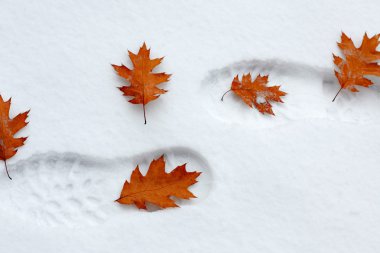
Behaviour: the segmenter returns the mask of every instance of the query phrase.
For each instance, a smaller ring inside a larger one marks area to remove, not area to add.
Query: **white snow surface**
[[[380,78],[372,78],[377,84],[356,94],[344,90],[334,103],[330,102],[339,88],[333,73],[332,53],[339,53],[336,43],[344,30],[358,46],[365,31],[371,36],[379,32],[380,1],[315,1],[298,0],[292,1],[199,1],[100,1],[0,0],[0,93],[5,99],[12,97],[11,116],[31,108],[29,124],[18,136],[29,136],[25,145],[8,162],[13,181],[8,180],[2,166],[0,176],[0,252],[16,253],[45,252],[184,252],[337,253],[379,253],[380,248]],[[179,201],[181,208],[140,210],[132,206],[122,206],[115,202],[123,184],[138,163],[145,173],[149,162],[165,153],[168,171],[185,162],[189,170],[202,172],[198,183],[190,188],[199,198]],[[144,126],[142,106],[130,104],[117,88],[128,83],[116,75],[110,64],[132,65],[126,51],[136,52],[145,40],[153,57],[165,56],[164,61],[156,70],[173,74],[169,82],[160,86],[170,91],[146,106],[148,123]],[[220,97],[230,86],[233,76],[246,73],[269,74],[270,85],[281,85],[281,89],[288,93],[283,104],[274,104],[275,117],[262,115],[257,111],[248,107],[231,92],[221,103]]]

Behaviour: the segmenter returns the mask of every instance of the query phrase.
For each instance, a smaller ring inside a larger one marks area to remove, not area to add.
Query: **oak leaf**
[[[153,160],[150,165],[146,176],[143,176],[140,171],[138,165],[131,175],[130,182],[126,181],[125,182],[120,195],[120,199],[115,200],[121,204],[135,204],[140,209],[146,209],[146,202],[152,203],[162,208],[173,207],[177,207],[176,203],[169,197],[172,196],[183,199],[196,198],[187,188],[197,182],[196,178],[202,173],[198,172],[186,172],[186,164],[177,167],[169,173],[165,173],[165,164],[164,157],[163,155],[156,160]]]
[[[132,60],[133,69],[129,69],[129,68],[123,65],[120,66],[116,65],[112,65],[118,75],[124,78],[129,81],[130,85],[126,86],[118,87],[123,93],[124,96],[130,96],[135,97],[128,101],[133,104],[143,104],[144,117],[145,125],[146,123],[146,118],[145,105],[152,101],[156,99],[162,94],[166,93],[167,91],[163,89],[158,88],[157,85],[168,81],[171,75],[163,72],[161,73],[153,73],[152,70],[162,62],[163,58],[150,59],[150,49],[147,49],[146,45],[144,42],[137,55],[129,51],[128,51],[131,62]]]
[[[234,78],[232,82],[231,89],[224,93],[221,100],[223,101],[224,96],[229,92],[232,91],[242,99],[246,104],[252,108],[254,105],[257,110],[263,114],[267,113],[268,114],[274,115],[272,108],[271,101],[284,103],[283,102],[280,97],[288,94],[280,90],[280,86],[267,86],[268,80],[268,76],[262,76],[259,74],[253,82],[249,72],[247,75],[243,75],[242,79],[240,82],[238,75]]]
[[[345,58],[342,58],[333,54],[334,63],[337,67],[338,71],[335,70],[335,75],[339,82],[341,87],[333,100],[334,101],[342,89],[347,89],[354,93],[359,91],[354,85],[368,87],[374,83],[364,76],[369,75],[380,76],[380,66],[377,62],[380,58],[380,52],[376,50],[380,42],[379,43],[380,33],[371,38],[365,33],[360,47],[356,48],[352,40],[344,33],[341,34],[341,42],[337,44]]]
[[[14,135],[29,123],[25,121],[28,115],[29,111],[24,112],[19,114],[11,120],[9,114],[11,103],[11,99],[5,102],[0,94],[0,159],[4,161],[5,168],[9,179],[12,179],[9,174],[6,161],[12,157],[16,154],[19,147],[23,145],[27,137],[14,138]]]

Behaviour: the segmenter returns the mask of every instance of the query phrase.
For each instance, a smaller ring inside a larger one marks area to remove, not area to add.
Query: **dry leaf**
[[[186,164],[177,167],[169,173],[165,173],[165,163],[163,155],[158,159],[152,161],[145,177],[141,174],[138,165],[131,174],[130,182],[126,181],[121,192],[120,198],[115,200],[121,204],[135,204],[140,209],[146,209],[146,202],[152,203],[162,208],[173,207],[177,207],[176,203],[169,197],[172,196],[183,199],[196,198],[187,188],[197,182],[196,178],[202,173],[198,172],[186,172]]]
[[[374,83],[365,77],[365,75],[371,75],[380,76],[380,65],[376,61],[380,60],[380,52],[376,50],[380,42],[379,43],[380,34],[376,35],[371,38],[368,37],[366,33],[363,37],[362,43],[360,47],[357,49],[351,39],[346,34],[342,33],[341,41],[338,46],[344,55],[345,59],[335,55],[333,55],[334,63],[340,71],[335,71],[335,74],[341,86],[340,89],[332,101],[334,101],[342,89],[348,89],[353,92],[359,92],[355,85],[359,86],[368,87]]]
[[[137,55],[129,51],[129,56],[132,62],[134,69],[130,69],[123,65],[119,66],[115,65],[112,65],[119,75],[129,81],[130,86],[123,86],[118,88],[123,92],[124,96],[130,96],[135,97],[128,101],[134,104],[143,104],[144,117],[145,125],[146,123],[146,118],[145,105],[152,101],[156,99],[167,91],[157,87],[158,84],[169,81],[171,75],[164,73],[152,73],[153,69],[162,62],[163,58],[150,59],[150,49],[147,49],[145,42],[140,49]]]
[[[11,104],[11,99],[4,101],[0,94],[0,117],[1,115],[0,122],[0,159],[4,161],[6,171],[10,180],[11,178],[8,172],[6,160],[14,156],[17,152],[18,147],[22,146],[27,138],[27,137],[14,138],[14,135],[29,123],[25,122],[28,115],[29,111],[19,114],[11,120],[9,117],[9,112]]]
[[[286,92],[280,91],[280,86],[273,86],[269,87],[267,86],[268,80],[268,76],[264,76],[258,75],[252,83],[251,75],[249,72],[247,75],[243,75],[242,80],[240,82],[238,75],[234,78],[231,87],[231,89],[224,93],[221,100],[223,101],[224,96],[230,91],[232,91],[242,99],[246,104],[252,108],[254,106],[263,114],[267,113],[268,114],[274,115],[272,108],[271,101],[283,103],[280,96],[285,96]]]

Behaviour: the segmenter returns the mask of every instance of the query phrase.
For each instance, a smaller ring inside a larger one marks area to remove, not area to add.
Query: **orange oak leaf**
[[[145,105],[152,101],[156,99],[167,91],[163,89],[158,88],[157,85],[168,81],[171,75],[163,72],[161,73],[152,73],[153,69],[162,62],[163,58],[150,59],[150,49],[147,49],[145,42],[144,42],[137,55],[129,51],[128,51],[130,59],[132,63],[134,69],[130,69],[123,65],[120,66],[116,65],[112,65],[118,75],[124,78],[130,82],[130,86],[123,86],[118,88],[123,92],[123,96],[130,96],[135,97],[128,101],[133,104],[143,104],[144,117],[145,125],[146,123],[146,118]]]
[[[9,179],[13,179],[9,176],[6,160],[11,158],[17,153],[17,149],[24,144],[27,137],[14,138],[14,135],[29,123],[25,121],[28,115],[29,111],[19,114],[11,120],[9,117],[9,112],[11,104],[11,99],[5,102],[0,94],[0,155],[0,159],[4,161],[6,171]]]
[[[333,54],[334,63],[337,67],[339,71],[335,71],[335,75],[339,82],[341,87],[333,100],[334,101],[342,89],[347,89],[353,92],[357,92],[359,91],[354,85],[368,87],[374,83],[364,76],[369,75],[380,76],[380,66],[377,62],[380,58],[380,52],[376,50],[380,43],[379,38],[380,38],[380,34],[375,35],[370,39],[365,32],[361,46],[356,48],[352,40],[346,34],[342,33],[341,38],[341,42],[337,43],[345,59],[342,58]]]
[[[121,204],[135,204],[140,209],[146,209],[146,202],[152,203],[162,208],[174,207],[178,207],[174,201],[169,197],[172,196],[183,199],[196,198],[187,188],[197,182],[196,178],[202,173],[198,172],[186,172],[186,164],[177,167],[169,173],[165,173],[165,163],[163,154],[160,158],[152,161],[145,177],[140,173],[139,166],[137,166],[131,175],[130,182],[126,181],[121,192],[120,198],[115,200]]]
[[[275,115],[272,110],[272,106],[269,101],[279,102],[283,103],[280,96],[284,96],[288,94],[280,90],[280,86],[273,86],[269,87],[267,86],[268,80],[268,76],[261,76],[260,73],[252,83],[252,81],[250,72],[246,75],[243,75],[242,79],[240,82],[238,75],[234,78],[232,82],[231,89],[224,93],[221,99],[223,101],[224,96],[229,92],[232,91],[242,99],[247,105],[251,107],[255,106],[257,110],[263,114],[267,113],[268,114]]]

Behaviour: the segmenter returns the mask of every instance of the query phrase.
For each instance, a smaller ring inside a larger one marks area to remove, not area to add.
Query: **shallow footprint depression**
[[[198,198],[187,200],[175,200],[182,207],[201,204],[211,191],[212,175],[210,168],[206,160],[194,151],[181,147],[166,149],[153,151],[131,157],[120,157],[113,159],[104,159],[73,153],[60,153],[50,152],[42,154],[36,154],[29,158],[10,165],[10,171],[13,177],[12,181],[2,176],[0,186],[2,193],[0,211],[5,218],[7,214],[42,225],[53,226],[72,226],[97,225],[108,219],[114,219],[126,212],[133,213],[141,211],[134,207],[125,207],[113,201],[118,198],[125,180],[129,180],[132,171],[138,163],[144,176],[151,160],[158,158],[161,154],[165,154],[167,173],[177,166],[187,163],[187,171],[198,171],[202,172],[196,184],[189,188]],[[161,209],[151,207],[150,211],[157,211]]]

